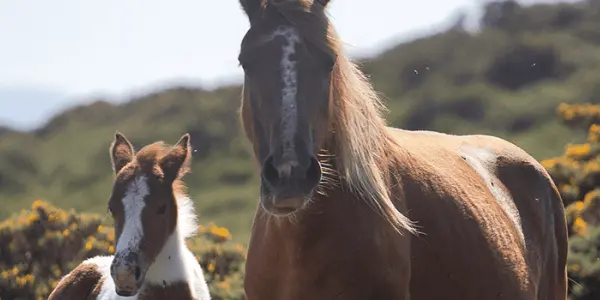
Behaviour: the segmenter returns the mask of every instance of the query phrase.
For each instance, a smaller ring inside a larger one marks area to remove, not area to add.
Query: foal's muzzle
[[[139,289],[143,283],[145,275],[145,269],[141,267],[141,262],[138,254],[134,252],[125,251],[123,252],[117,252],[115,255],[110,269],[112,278],[115,284],[115,291],[119,296],[126,297],[134,296],[138,293]]]
[[[263,207],[272,214],[283,215],[291,213],[302,208],[321,180],[322,175],[320,162],[315,155],[308,156],[307,162],[302,162],[295,158],[283,157],[276,157],[269,155],[265,160],[262,166],[261,176],[263,183]]]

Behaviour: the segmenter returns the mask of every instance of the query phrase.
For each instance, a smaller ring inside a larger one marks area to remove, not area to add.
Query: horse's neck
[[[261,209],[255,217],[253,235],[262,236],[253,240],[264,245],[261,247],[270,247],[271,243],[280,244],[282,250],[288,249],[291,251],[283,255],[294,255],[295,251],[299,250],[303,251],[328,245],[334,247],[358,240],[373,238],[378,235],[377,231],[381,231],[377,225],[381,221],[380,217],[353,193],[346,189],[342,189],[336,186],[326,191],[326,195],[319,195],[315,197],[310,205],[305,210],[298,212],[296,216],[288,218],[275,217],[267,216],[265,211]]]
[[[376,213],[354,195],[345,189],[336,188],[327,192],[327,196],[316,197],[310,207],[290,219],[265,216],[265,211],[260,211],[256,216],[247,256],[246,273],[247,286],[251,287],[257,298],[272,299],[312,299],[325,297],[305,297],[304,292],[317,289],[314,279],[317,274],[328,282],[356,282],[356,270],[366,270],[374,266],[380,269],[390,246],[384,242],[392,240],[384,228],[388,227]],[[288,287],[302,287],[303,291],[286,288]],[[347,268],[350,261],[353,267]],[[334,289],[338,286],[329,287]]]
[[[194,267],[198,263],[191,260],[193,256],[185,243],[185,241],[177,229],[176,229],[167,240],[161,251],[157,256],[154,262],[150,267],[147,273],[146,280],[152,283],[165,284],[176,282],[188,281],[193,278],[195,273]]]

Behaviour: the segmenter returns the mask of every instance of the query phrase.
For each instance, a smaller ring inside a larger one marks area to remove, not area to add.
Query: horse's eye
[[[114,217],[114,213],[110,206],[107,207],[107,212],[113,217]]]
[[[239,66],[241,66],[244,71],[246,75],[248,75],[253,72],[254,68],[255,63],[256,64],[255,60],[252,60],[244,58],[245,59],[239,59]]]
[[[252,65],[248,63],[244,63],[246,64],[241,64],[241,66],[243,69],[246,75],[250,75],[252,72]]]
[[[157,213],[161,215],[165,214],[166,210],[166,205],[164,204],[162,205],[161,205],[157,211]]]
[[[330,57],[326,58],[324,64],[323,64],[328,72],[330,72],[334,69],[336,62],[337,61],[333,58]]]

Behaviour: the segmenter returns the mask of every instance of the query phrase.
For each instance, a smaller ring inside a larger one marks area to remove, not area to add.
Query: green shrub
[[[569,243],[568,272],[570,281],[570,300],[585,300],[600,299],[600,125],[593,124],[600,121],[600,106],[590,104],[578,105],[561,104],[558,108],[558,115],[567,126],[588,128],[588,134],[587,141],[582,144],[568,144],[562,156],[546,160],[542,162],[557,185],[565,204],[570,238]]]
[[[106,255],[114,253],[114,229],[102,225],[100,216],[89,214],[78,214],[73,211],[62,210],[37,199],[32,205],[30,210],[25,210],[0,223],[0,299],[28,300],[33,299],[46,299],[59,280],[84,259],[98,255]],[[230,241],[231,235],[226,228],[210,225],[199,227],[199,236],[188,241],[190,248],[196,255],[205,273],[213,298],[226,300],[243,299],[243,273],[246,249],[240,244],[234,244]]]

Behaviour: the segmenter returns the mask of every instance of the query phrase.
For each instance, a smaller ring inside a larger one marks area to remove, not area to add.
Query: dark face
[[[177,222],[177,204],[173,190],[173,183],[182,164],[187,159],[189,144],[189,136],[183,138],[173,149],[157,162],[152,148],[142,149],[136,157],[133,148],[124,136],[117,134],[111,150],[111,157],[116,175],[117,175],[109,201],[108,208],[114,220],[116,243],[114,259],[111,265],[111,275],[115,283],[116,293],[121,296],[133,296],[137,294],[144,281],[146,273],[169,238],[175,230]]]
[[[244,91],[245,95],[242,112],[246,129],[253,140],[255,153],[261,164],[261,202],[266,211],[277,215],[285,215],[301,209],[310,198],[321,179],[321,167],[317,155],[328,129],[331,73],[335,60],[331,55],[313,44],[275,8],[267,6],[262,18],[254,22],[243,39],[239,59],[245,73]]]

